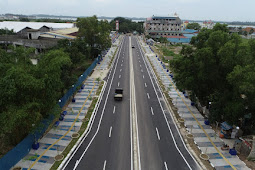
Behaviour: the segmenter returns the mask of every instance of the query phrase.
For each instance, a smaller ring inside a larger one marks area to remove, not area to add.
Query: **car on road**
[[[121,101],[123,97],[123,89],[121,88],[116,88],[115,91],[114,99],[117,101]]]

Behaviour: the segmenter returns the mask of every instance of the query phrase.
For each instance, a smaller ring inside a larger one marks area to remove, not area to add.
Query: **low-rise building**
[[[152,37],[153,38],[158,38],[166,36],[181,36],[182,27],[181,26],[182,22],[180,18],[177,16],[172,17],[168,17],[152,16],[151,18],[147,18],[145,22],[145,35],[148,35]]]
[[[215,23],[210,20],[209,21],[205,21],[201,24],[201,28],[213,29],[213,28],[215,24]]]

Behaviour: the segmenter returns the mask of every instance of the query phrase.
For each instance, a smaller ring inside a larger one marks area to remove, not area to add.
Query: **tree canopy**
[[[255,40],[251,40],[247,44],[238,34],[228,34],[227,25],[216,24],[212,30],[206,29],[202,29],[196,37],[193,37],[191,42],[192,46],[183,46],[180,57],[176,57],[170,64],[170,65],[174,72],[177,85],[180,89],[190,90],[199,100],[202,105],[209,107],[209,102],[211,102],[210,111],[210,119],[212,122],[217,121],[227,121],[232,124],[242,126],[246,133],[252,133],[251,131],[254,127],[255,123],[254,119],[255,115],[255,90],[254,86],[255,82]],[[247,96],[244,98],[239,96]]]
[[[87,48],[88,55],[93,58],[97,57],[101,52],[105,50],[111,46],[111,41],[109,36],[111,28],[107,20],[103,20],[99,21],[96,16],[92,16],[94,17],[80,18],[78,18],[77,21],[77,26],[79,29],[78,33],[78,37],[84,42]]]
[[[94,15],[93,17],[78,19],[79,35],[77,39],[73,40],[59,40],[57,46],[37,56],[39,59],[37,66],[32,64],[31,59],[34,55],[35,49],[22,47],[11,48],[8,52],[0,48],[0,124],[4,126],[0,126],[0,143],[4,143],[4,145],[0,145],[0,155],[2,155],[2,147],[10,146],[14,146],[18,143],[30,132],[34,129],[33,125],[39,126],[42,119],[48,117],[54,111],[58,101],[72,85],[76,82],[78,77],[89,67],[95,57],[110,46],[111,42],[109,37],[110,31],[110,24],[106,21],[98,21]],[[9,32],[4,29],[4,33]]]
[[[117,17],[113,19],[110,23],[112,30],[115,30],[116,28],[116,20],[120,21],[119,22],[119,32],[124,33],[134,33],[132,32],[136,31],[141,34],[142,33],[144,32],[143,26],[143,22],[132,22],[132,20],[121,17]]]
[[[201,28],[201,27],[199,23],[190,23],[187,25],[187,29],[189,29],[200,30]]]

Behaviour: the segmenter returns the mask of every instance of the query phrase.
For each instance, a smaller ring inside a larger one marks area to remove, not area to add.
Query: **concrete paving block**
[[[197,137],[193,139],[197,142],[210,142],[208,138],[206,137]],[[222,142],[217,136],[216,140],[214,137],[210,139],[214,142]]]
[[[32,150],[31,149],[30,154],[36,154],[40,155],[45,152],[44,157],[45,156],[54,157],[58,154],[58,151],[56,150],[48,150],[46,153],[45,150],[47,149],[40,149],[40,148],[37,150]]]
[[[201,129],[192,129],[192,133],[192,134],[197,133],[203,133],[205,132]],[[208,133],[216,133],[211,129],[203,129]],[[191,129],[187,128],[190,132]]]
[[[185,121],[185,124],[188,125],[196,125],[199,124],[195,121]],[[204,121],[198,121],[201,125],[204,124]]]
[[[43,163],[37,162],[33,168],[31,169],[40,169],[38,170],[50,169],[52,165],[53,164]],[[15,166],[19,166],[23,168],[27,168],[28,169],[34,162],[35,161],[31,161],[27,160],[27,161],[22,160],[18,162]]]
[[[39,142],[45,143],[52,144],[56,142],[58,140],[56,139],[47,138],[43,138],[38,142],[41,143]],[[61,140],[57,142],[58,145],[67,146],[68,145],[70,141]]]

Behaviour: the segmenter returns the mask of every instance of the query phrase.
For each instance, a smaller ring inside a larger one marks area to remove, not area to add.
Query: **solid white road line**
[[[109,139],[111,137],[112,127],[111,125],[109,133]]]
[[[156,131],[158,139],[159,141],[160,139],[159,133],[157,128],[156,126]]]
[[[145,82],[145,87],[147,87],[147,84]]]
[[[167,163],[165,162],[164,161],[165,169],[168,170]]]
[[[121,78],[121,75],[119,75],[119,78]]]
[[[143,74],[143,78],[144,80],[144,76]]]
[[[147,93],[147,96],[149,100],[150,98],[149,93]]]
[[[106,159],[104,162],[103,170],[105,170],[106,166]]]
[[[113,109],[113,115],[115,112],[115,105]]]
[[[154,114],[154,112],[152,107],[151,106],[151,112],[153,116]]]
[[[118,88],[120,84],[118,81]]]

